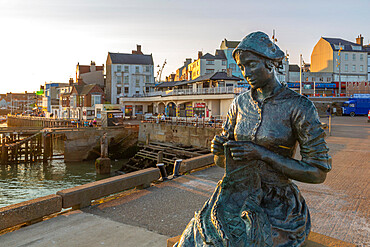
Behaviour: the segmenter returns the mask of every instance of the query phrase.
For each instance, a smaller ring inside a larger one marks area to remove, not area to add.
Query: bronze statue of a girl
[[[176,246],[302,246],[309,234],[311,225],[309,212],[305,202],[293,180],[309,183],[322,183],[331,169],[331,160],[325,140],[325,134],[315,107],[311,101],[290,89],[278,80],[275,74],[275,68],[281,64],[284,54],[263,32],[255,32],[246,36],[232,53],[244,76],[251,86],[250,90],[237,96],[232,102],[221,135],[215,137],[212,142],[212,150],[219,165],[225,167],[225,174],[211,197],[189,223]],[[296,144],[300,145],[301,160],[293,159]]]

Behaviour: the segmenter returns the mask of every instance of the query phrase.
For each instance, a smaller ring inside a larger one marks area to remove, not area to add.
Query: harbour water
[[[48,195],[53,194],[60,190],[73,187],[95,181],[109,177],[109,175],[96,175],[94,161],[66,163],[59,156],[59,159],[55,159],[43,164],[43,162],[39,162],[31,164],[24,164],[0,166],[0,207],[2,207]],[[57,140],[54,144],[54,154],[63,153],[63,141]],[[116,161],[112,161],[112,172],[120,169],[123,163],[127,162],[127,160],[118,160]],[[6,124],[1,124],[0,127],[6,127]]]

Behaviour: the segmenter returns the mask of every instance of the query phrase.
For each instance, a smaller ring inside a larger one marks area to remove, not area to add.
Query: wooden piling
[[[29,141],[26,141],[24,145],[25,145],[25,153],[24,151],[25,159],[24,157],[25,162],[27,162],[28,164],[29,159],[28,154],[29,156],[29,144],[28,146]]]
[[[5,137],[2,142],[2,148],[1,159],[1,163],[2,165],[6,165],[7,164],[7,160],[8,148],[6,146],[5,139],[6,141]]]

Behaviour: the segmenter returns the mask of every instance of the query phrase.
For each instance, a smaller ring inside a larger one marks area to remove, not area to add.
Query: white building
[[[141,46],[137,44],[137,50],[132,52],[132,54],[120,53],[113,53],[109,52],[106,63],[106,88],[105,86],[107,100],[113,104],[119,103],[119,99],[121,96],[126,97],[133,97],[145,94],[145,93],[150,91],[150,88],[154,87],[154,68],[152,55],[144,55],[141,51]]]

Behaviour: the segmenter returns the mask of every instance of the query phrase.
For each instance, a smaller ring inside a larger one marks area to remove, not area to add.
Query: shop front
[[[194,103],[193,112],[194,116],[203,117],[209,117],[206,115],[208,115],[206,111],[206,104],[204,103]]]

